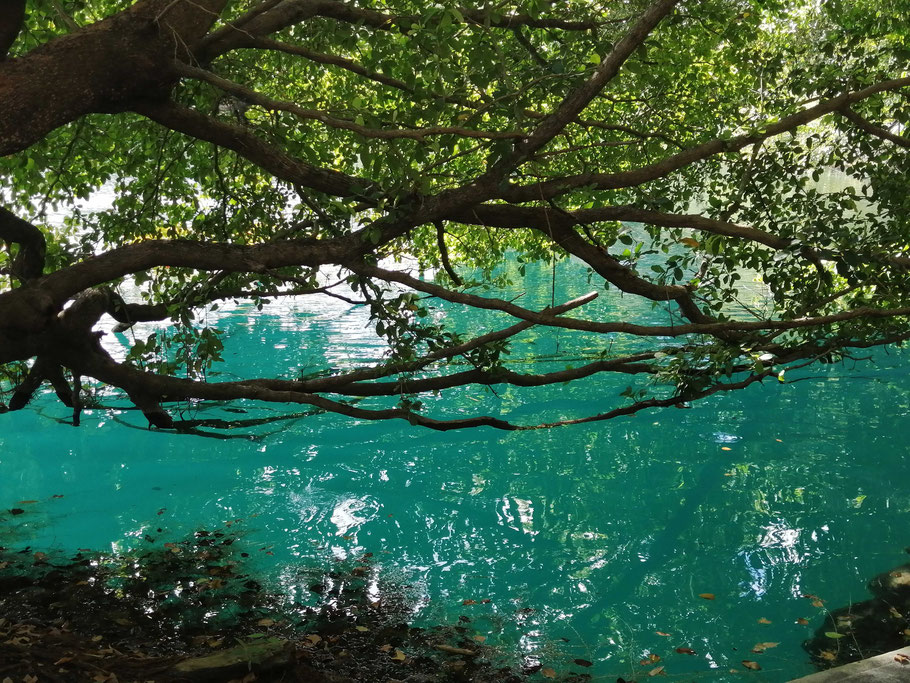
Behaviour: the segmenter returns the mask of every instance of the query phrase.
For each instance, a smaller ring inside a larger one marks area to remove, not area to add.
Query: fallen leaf
[[[435,649],[448,653],[466,656],[475,656],[477,652],[470,650],[451,646],[442,644],[435,645]]]
[[[316,634],[311,634],[306,636],[306,639],[310,641],[310,643],[314,645],[317,644],[322,641],[322,637]]]
[[[832,631],[825,632],[824,636],[834,639],[839,639],[844,637],[844,634]]]
[[[685,647],[679,647],[675,649],[677,653],[691,655],[696,655],[696,653],[693,649]]]
[[[23,501],[18,501],[18,503],[16,504],[23,505],[34,504],[38,502],[37,500],[21,500]]]
[[[541,674],[546,678],[552,679],[556,677],[556,672],[553,668],[546,667],[541,670]]]
[[[780,439],[776,439],[774,440],[780,443],[784,442]]]
[[[573,660],[576,665],[584,667],[590,667],[593,665],[592,662],[587,660],[578,658]]]
[[[761,666],[756,662],[748,660],[743,660],[742,662],[743,666],[751,670],[755,670],[756,671],[761,670]]]
[[[906,637],[910,637],[910,629],[906,629],[903,631],[903,635]],[[0,568],[2,568],[1,566]]]
[[[809,622],[809,620],[805,618],[797,618],[796,623],[803,625],[807,625]]]
[[[160,516],[161,515],[166,511],[166,508],[162,508],[158,510],[156,514]]]
[[[774,648],[780,644],[777,642],[763,642],[761,643],[757,643],[752,649],[752,653],[761,653],[768,649]]]
[[[0,683],[14,683],[14,681],[9,677],[5,677]]]
[[[824,650],[819,653],[820,658],[829,661],[836,661],[837,657],[835,652],[827,650]]]
[[[656,663],[660,661],[661,657],[658,655],[654,653],[649,653],[648,655],[648,659],[650,663]]]
[[[483,643],[486,639],[488,637],[481,635],[477,635],[473,636],[473,638],[476,642]]]
[[[712,593],[702,593],[698,596],[706,600],[715,600],[715,595]]]
[[[389,644],[385,644],[381,646],[380,646],[379,650],[382,652],[389,652],[392,648],[393,647]]]
[[[758,619],[758,623],[765,624],[770,624],[773,622],[763,617]]]
[[[660,636],[669,637],[671,636],[671,634],[660,631],[656,631],[655,633]]]
[[[649,671],[648,675],[651,677],[659,675],[663,675],[665,666],[659,666]]]
[[[910,656],[902,653],[899,653],[894,656],[894,660],[903,666],[909,664],[910,664]]]
[[[815,607],[819,608],[823,608],[824,606],[823,601],[819,599],[814,599],[811,604]]]
[[[722,449],[720,450],[725,451],[732,451],[732,448],[725,446],[724,446],[720,448]]]
[[[97,636],[93,636],[91,639],[92,642],[99,642],[104,638],[100,635],[95,635]]]
[[[462,601],[462,605],[468,606],[469,605],[474,605],[478,603],[474,600],[471,599],[467,599]]]
[[[268,618],[264,618],[257,621],[258,625],[267,627],[275,624],[275,620]]]
[[[55,666],[67,663],[74,660],[72,656],[65,656],[60,658],[56,661],[54,663]],[[6,679],[4,680],[8,680],[10,679]]]
[[[360,632],[368,632],[370,629],[368,627],[362,626],[356,626],[356,630]]]
[[[41,552],[35,552],[33,555],[35,562],[42,562],[46,560],[47,556],[45,553]]]
[[[395,649],[394,654],[390,655],[392,659],[398,661],[403,661],[406,659],[406,655],[399,649]]]
[[[489,598],[484,598],[486,599],[482,599],[481,602],[483,604],[487,604],[491,602],[492,600]]]
[[[892,617],[897,618],[902,618],[903,615],[896,609],[892,606],[889,606],[889,611]]]

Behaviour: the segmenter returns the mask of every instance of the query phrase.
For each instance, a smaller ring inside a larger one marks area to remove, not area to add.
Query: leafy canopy
[[[420,394],[471,384],[552,385],[610,371],[643,376],[612,408],[585,419],[604,419],[746,386],[792,366],[849,354],[849,348],[899,342],[907,337],[910,196],[904,188],[910,161],[907,2],[790,0],[524,1],[467,6],[452,2],[298,0],[176,1],[77,0],[48,3],[29,0],[21,30],[0,70],[0,117],[14,122],[0,128],[1,238],[10,248],[0,255],[0,353],[10,408],[21,408],[43,380],[50,380],[78,418],[83,375],[123,389],[154,425],[174,426],[161,401],[240,398],[299,403],[366,419],[400,418],[438,429],[486,425],[507,429],[532,427],[492,417],[427,416],[420,409]],[[328,295],[365,307],[389,350],[381,364],[338,369],[318,377],[250,378],[225,383],[207,374],[230,340],[204,324],[199,313],[228,301]],[[539,312],[498,297],[503,263],[567,258],[584,263],[593,289],[614,288],[659,307],[664,323],[565,314],[590,302],[593,295]],[[598,335],[599,352],[582,366],[529,377],[509,366],[509,339],[535,324]],[[162,332],[136,342],[123,363],[110,358],[90,332],[105,312],[127,325],[160,319]],[[502,325],[476,337],[456,332],[429,314],[438,301],[501,312]],[[744,304],[744,282],[757,277],[768,291],[760,309]],[[612,351],[615,335],[647,339],[635,354]],[[364,407],[352,397],[399,396],[397,407]],[[15,117],[28,98],[42,103],[41,121]],[[83,201],[101,192],[113,197],[109,208],[88,211]],[[67,73],[91,89],[68,95]],[[340,273],[342,287],[325,287],[325,269]]]

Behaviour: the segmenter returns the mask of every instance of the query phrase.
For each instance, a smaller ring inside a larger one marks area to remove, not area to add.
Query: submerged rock
[[[803,644],[817,666],[824,669],[849,663],[904,647],[910,642],[910,564],[905,564],[875,577],[867,585],[874,598],[829,611],[828,617],[812,638]]]
[[[868,585],[869,590],[879,599],[901,603],[910,603],[910,564],[904,564],[892,570],[876,576]]]

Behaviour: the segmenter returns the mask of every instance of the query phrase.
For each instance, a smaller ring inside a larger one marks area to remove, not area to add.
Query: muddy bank
[[[246,559],[232,549],[236,536],[228,529],[199,530],[191,537],[175,543],[153,544],[139,552],[121,556],[82,552],[68,557],[31,548],[19,550],[0,549],[0,680],[127,682],[261,681],[368,682],[490,681],[517,683],[537,672],[539,664],[523,668],[514,656],[487,646],[471,626],[471,618],[463,615],[458,623],[419,628],[409,624],[410,600],[405,589],[385,582],[373,565],[370,553],[313,576],[307,590],[317,598],[315,606],[302,606],[270,593],[244,569]],[[582,672],[566,672],[559,680],[583,681],[590,678]]]

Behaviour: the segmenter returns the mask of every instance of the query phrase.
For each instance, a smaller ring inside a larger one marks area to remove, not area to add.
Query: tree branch
[[[548,143],[579,115],[602,89],[618,74],[621,67],[631,55],[645,40],[664,17],[678,4],[679,0],[657,0],[645,12],[627,33],[601,61],[590,78],[562,101],[555,111],[545,118],[534,131],[518,144],[512,152],[493,164],[486,174],[496,177],[503,177],[505,173],[519,165]]]
[[[376,184],[369,180],[350,176],[337,171],[320,168],[290,156],[283,150],[262,140],[246,127],[230,124],[175,103],[171,102],[164,104],[147,104],[136,107],[137,112],[167,128],[232,150],[284,181],[319,191],[334,196],[355,197],[371,202],[373,194],[378,191]]]
[[[423,281],[407,274],[366,264],[347,264],[353,271],[366,276],[401,284],[451,302],[487,310],[499,310],[521,319],[541,325],[599,333],[624,333],[639,336],[664,336],[671,337],[696,334],[718,335],[725,332],[742,332],[766,330],[785,330],[819,326],[861,318],[890,318],[910,315],[910,306],[882,309],[862,307],[823,316],[797,318],[792,320],[730,321],[682,324],[665,326],[649,326],[623,322],[601,322],[554,316],[532,311],[503,300],[449,290],[439,285]]]
[[[910,85],[910,76],[877,83],[857,91],[845,93],[783,118],[779,122],[755,125],[755,132],[726,139],[718,138],[689,148],[655,163],[626,171],[615,173],[590,172],[543,181],[528,185],[508,185],[496,194],[496,198],[516,203],[550,199],[581,187],[587,186],[602,190],[608,190],[639,186],[670,174],[689,165],[721,153],[734,152],[767,139],[796,129],[829,113],[882,92],[897,90]]]
[[[435,221],[437,243],[439,251],[440,259],[443,268],[450,279],[456,286],[460,286],[464,283],[452,266],[450,261],[447,247],[445,243],[445,233],[443,221]]]
[[[140,0],[129,8],[106,19],[45,43],[19,58],[0,63],[0,157],[27,148],[51,131],[88,113],[121,111],[137,101],[165,97],[176,80],[171,68],[174,57],[188,58],[187,49],[196,43],[214,22],[227,0]],[[47,106],[48,92],[54,92],[54,106]]]
[[[9,50],[15,41],[24,23],[25,17],[26,0],[6,0],[0,4],[0,62],[4,61]]]
[[[242,85],[223,78],[211,72],[192,66],[177,63],[174,70],[180,75],[209,83],[225,92],[231,93],[247,103],[261,107],[269,111],[285,111],[303,120],[315,120],[329,127],[351,131],[365,138],[378,139],[408,139],[423,140],[428,137],[442,135],[457,135],[463,137],[495,140],[500,139],[519,139],[524,135],[520,131],[484,131],[455,126],[440,126],[410,129],[392,129],[372,128],[352,121],[331,116],[325,112],[301,107],[291,102],[272,99]]]
[[[877,137],[891,142],[905,149],[910,149],[910,138],[896,134],[882,127],[875,125],[849,108],[849,106],[846,106],[839,111],[843,116],[854,124],[858,128]]]
[[[11,273],[22,282],[33,280],[42,275],[46,256],[46,241],[44,235],[37,227],[18,217],[0,205],[0,240],[10,243],[15,243],[19,245],[19,251],[11,266]]]

